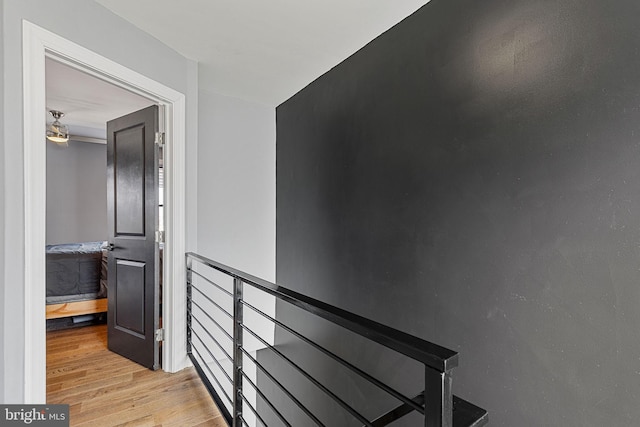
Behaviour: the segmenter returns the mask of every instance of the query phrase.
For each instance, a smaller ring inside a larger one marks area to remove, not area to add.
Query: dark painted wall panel
[[[555,0],[434,0],[277,108],[277,279],[281,284],[461,352],[461,365],[454,374],[454,392],[490,411],[491,425],[627,426],[640,420],[640,329],[640,108],[640,32],[637,28],[640,3],[630,0],[612,2]],[[298,316],[279,304],[278,315],[303,325]],[[319,328],[312,332],[328,342],[336,337]],[[384,369],[379,373],[389,379],[406,377]],[[371,366],[384,365],[386,359],[375,355]],[[365,359],[357,350],[352,357]]]

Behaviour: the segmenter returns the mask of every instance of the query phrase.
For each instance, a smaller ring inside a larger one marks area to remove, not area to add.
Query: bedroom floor
[[[147,426],[151,427],[186,426],[226,427],[225,422],[193,369],[189,368],[175,374],[149,370],[107,350],[107,333],[106,324],[65,330],[47,332],[47,404],[70,404],[70,426]]]

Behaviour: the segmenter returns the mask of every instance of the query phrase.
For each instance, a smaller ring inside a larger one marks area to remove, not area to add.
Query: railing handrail
[[[306,311],[330,321],[342,327],[367,338],[372,341],[391,349],[415,360],[423,363],[427,366],[440,372],[447,372],[458,365],[458,353],[449,349],[347,311],[254,276],[192,252],[186,253],[187,259],[192,258],[207,266],[238,279]]]

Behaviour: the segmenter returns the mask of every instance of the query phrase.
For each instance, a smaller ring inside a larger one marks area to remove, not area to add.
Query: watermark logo
[[[69,405],[0,405],[0,427],[32,426],[45,427],[69,427]]]

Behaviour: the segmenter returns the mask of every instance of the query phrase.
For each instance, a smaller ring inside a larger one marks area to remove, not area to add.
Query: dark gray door
[[[109,240],[111,249],[108,256],[108,349],[151,369],[159,369],[159,344],[155,339],[155,332],[159,327],[159,294],[158,247],[155,237],[158,221],[158,150],[154,141],[158,130],[158,106],[152,106],[107,123],[107,192]]]

